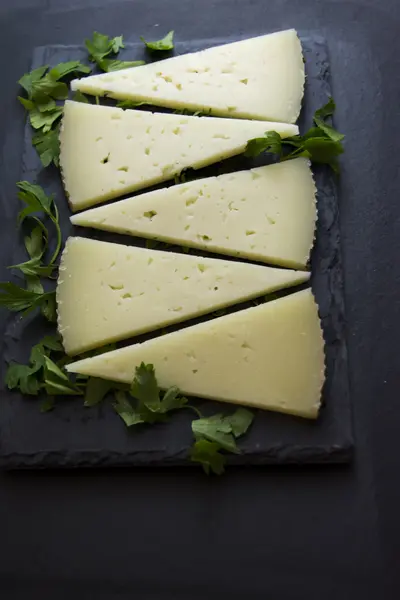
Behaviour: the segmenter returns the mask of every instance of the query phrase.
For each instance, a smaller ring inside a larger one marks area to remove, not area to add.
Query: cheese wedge
[[[262,135],[269,130],[275,130],[283,137],[298,134],[298,128],[294,125],[218,118],[186,116],[131,110],[66,101],[60,135],[60,161],[65,189],[72,209],[76,210],[170,179],[185,168],[190,167],[198,168],[240,153],[244,150],[248,140]]]
[[[74,354],[193,317],[283,288],[302,283],[309,279],[309,273],[277,269],[243,263],[144,249],[77,237],[68,239],[62,256],[57,289],[58,323],[65,350],[68,354]]]
[[[291,29],[224,45],[193,53],[175,57],[141,66],[84,78],[71,83],[71,89],[95,95],[144,102],[159,106],[203,111],[208,110],[214,115],[294,123],[298,119],[303,93],[305,76],[301,45],[295,30]]]
[[[158,190],[83,212],[70,218],[73,224],[176,243],[234,256],[297,268],[305,268],[313,242],[316,218],[316,190],[309,163],[305,158],[298,158],[293,160],[249,170],[199,180]]]
[[[131,382],[135,374],[135,368],[143,362],[153,364],[160,387],[165,389],[175,384],[185,394],[289,413],[309,418],[317,417],[325,371],[324,344],[317,308],[311,291],[308,289],[265,304],[228,315],[144,342],[67,365],[68,371],[127,383]]]

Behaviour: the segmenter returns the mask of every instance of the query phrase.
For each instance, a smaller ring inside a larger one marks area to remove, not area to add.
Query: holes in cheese
[[[309,279],[309,273],[277,269],[237,262],[143,249],[82,238],[70,238],[67,242],[62,257],[57,288],[58,322],[65,350],[69,354],[76,354],[86,350],[196,316],[280,289],[303,283]]]
[[[248,139],[261,136],[268,130],[276,130],[283,138],[299,133],[296,125],[218,118],[181,116],[176,114],[151,113],[146,111],[130,110],[66,101],[60,135],[60,162],[64,185],[72,209],[77,210],[171,178],[187,167],[199,168],[240,153],[244,150]],[[125,167],[122,181],[120,167]],[[174,132],[179,126],[179,134]]]
[[[126,99],[174,108],[209,111],[214,115],[294,123],[299,115],[305,78],[301,44],[294,29],[284,31],[223,45],[141,66],[84,78],[71,83],[72,89],[95,95],[105,95],[119,99]]]
[[[194,181],[158,190],[83,212],[70,218],[74,224],[110,231],[151,238],[250,259],[297,268],[304,268],[307,263],[314,236],[316,216],[315,196],[316,190],[309,163],[305,158],[298,158],[293,160],[249,170]]]
[[[148,341],[67,365],[67,371],[129,383],[133,380],[135,369],[142,361],[154,365],[159,385],[165,389],[175,384],[185,394],[263,408],[311,418],[317,418],[325,370],[324,345],[317,307],[310,289],[200,324]]]

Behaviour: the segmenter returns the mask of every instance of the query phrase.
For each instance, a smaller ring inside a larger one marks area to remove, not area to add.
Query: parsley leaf
[[[45,133],[42,131],[35,134],[32,138],[32,144],[36,149],[43,166],[46,167],[53,163],[57,168],[59,165],[59,156],[60,152],[59,137],[59,124],[57,127]]]
[[[115,384],[110,381],[94,377],[90,377],[87,382],[85,393],[84,406],[90,407],[99,404],[104,398],[109,391],[113,388]]]
[[[42,292],[42,293],[22,288],[11,282],[0,282],[0,306],[2,306],[13,312],[22,312],[26,314],[37,307],[42,307],[48,303],[53,296],[55,296],[55,292]]]
[[[55,291],[48,293],[41,303],[41,312],[44,317],[50,322],[55,323],[57,320],[56,297]]]
[[[32,275],[36,275],[40,277],[50,277],[56,265],[42,265],[41,260],[41,256],[31,258],[31,259],[25,262],[9,266],[8,268],[13,269],[19,269],[25,275],[31,276]]]
[[[147,103],[142,101],[138,102],[137,102],[130,100],[124,100],[119,102],[118,102],[116,106],[125,109],[134,109],[140,106],[148,104]]]
[[[117,70],[131,66],[137,66],[137,63],[142,61],[120,61],[112,59],[106,59],[105,57],[111,54],[118,54],[119,50],[125,47],[123,41],[123,36],[118,36],[114,38],[110,38],[106,35],[94,31],[92,38],[85,40],[85,45],[89,53],[89,60],[96,63],[98,67],[104,71],[112,71]]]
[[[79,74],[77,73],[85,74],[89,74],[91,71],[90,67],[84,65],[78,61],[69,61],[57,65],[49,71],[49,76],[53,79],[57,81],[71,74]]]
[[[245,152],[245,156],[256,156],[262,152],[269,152],[277,155],[280,160],[286,160],[301,157],[309,158],[312,162],[327,164],[338,174],[339,168],[337,157],[345,151],[341,142],[344,138],[344,135],[335,130],[332,126],[325,122],[325,119],[331,116],[335,109],[335,103],[331,97],[327,104],[315,112],[314,118],[313,118],[315,126],[311,127],[303,136],[299,135],[283,139],[274,131],[266,132],[263,137],[253,139],[248,141]],[[288,154],[283,154],[283,149],[293,148]]]
[[[35,373],[30,366],[13,363],[10,364],[6,373],[5,382],[9,390],[19,389],[23,395],[38,395],[40,388],[40,383],[35,375]]]
[[[244,408],[238,408],[233,414],[229,416],[225,416],[225,421],[229,423],[231,427],[231,431],[236,438],[241,436],[245,434],[250,426],[253,420],[254,416],[250,411]]]
[[[274,131],[270,131],[265,133],[264,137],[254,138],[248,141],[245,152],[245,156],[256,156],[262,152],[270,152],[278,155],[280,158],[282,154],[282,139],[278,133]]]
[[[59,223],[58,211],[53,196],[47,196],[44,191],[40,186],[24,181],[16,183],[19,190],[18,196],[27,206],[18,213],[18,223],[21,224],[27,216],[29,216],[37,212],[43,212],[52,222],[56,230],[56,246],[52,256],[49,262],[50,266],[54,263],[61,249],[62,239],[62,235]]]
[[[130,391],[131,395],[153,412],[160,412],[161,406],[160,397],[160,392],[155,375],[154,368],[151,364],[147,365],[141,363],[140,367],[136,368],[136,372],[135,377],[131,385]]]
[[[24,244],[27,251],[31,259],[41,257],[47,247],[47,231],[43,224],[38,219],[34,219],[38,224],[32,230],[30,234],[24,237]]]
[[[89,99],[79,90],[78,90],[74,92],[72,99],[76,102],[89,103]]]
[[[203,417],[196,420],[192,421],[192,431],[195,438],[195,442],[191,449],[190,456],[193,461],[202,464],[204,470],[208,475],[210,471],[220,475],[224,471],[225,456],[219,452],[223,450],[237,454],[240,450],[236,443],[236,438],[246,433],[252,422],[254,416],[251,412],[244,408],[239,408],[232,415],[224,416],[221,414],[214,415],[210,417]]]
[[[33,85],[39,81],[44,75],[48,69],[48,65],[44,65],[25,74],[19,79],[18,83],[27,93],[29,98],[31,98]]]
[[[113,404],[114,409],[128,427],[139,424],[144,423],[144,421],[140,414],[132,405],[127,398],[125,393],[121,391],[117,391],[115,395],[116,400]]]
[[[37,150],[42,163],[46,168],[52,161],[58,167],[59,148],[58,137],[58,125],[54,130],[54,125],[61,117],[63,110],[62,106],[56,104],[56,100],[65,100],[68,95],[68,86],[60,80],[74,73],[89,74],[91,69],[78,61],[69,61],[64,63],[60,63],[48,71],[49,67],[46,65],[23,75],[18,82],[27,94],[28,98],[17,96],[21,103],[28,112],[30,124],[37,132],[32,141]]]
[[[44,385],[43,375],[44,371],[46,357],[53,351],[59,353],[63,351],[60,339],[58,336],[46,336],[37,344],[32,348],[28,365],[13,363],[10,364],[7,371],[5,380],[7,387],[11,390],[18,389],[22,394],[31,395],[37,395]]]
[[[232,429],[230,423],[226,421],[223,415],[218,414],[210,417],[198,419],[192,422],[192,430],[196,439],[204,438],[211,442],[217,443],[222,448],[229,452],[238,453],[239,451],[237,447],[235,439],[232,433]]]
[[[211,442],[206,439],[198,439],[193,445],[190,452],[190,457],[193,462],[196,462],[201,464],[207,476],[211,472],[220,475],[224,473],[224,468],[226,461],[226,456],[220,453],[221,446],[217,443]]]
[[[32,128],[38,130],[42,129],[43,134],[49,132],[54,123],[60,118],[63,112],[63,108],[58,106],[47,110],[41,111],[36,107],[29,111],[29,117]]]
[[[116,411],[128,426],[144,423],[153,423],[165,421],[167,415],[170,411],[182,408],[187,404],[187,399],[181,396],[179,389],[175,387],[169,388],[160,398],[160,392],[155,375],[154,368],[151,364],[147,365],[143,363],[136,369],[135,376],[130,388],[130,395],[136,400],[135,404],[126,398],[126,395],[116,394],[116,401],[113,405]]]
[[[141,36],[140,38],[144,43],[149,50],[156,51],[168,51],[173,49],[174,47],[173,39],[174,35],[174,31],[172,30],[163,38],[157,41],[152,41],[148,42]]]
[[[44,383],[44,388],[49,395],[82,395],[82,390],[76,385],[70,381],[68,375],[63,371],[46,355],[44,357],[44,367],[43,371]]]
[[[102,70],[106,72],[111,72],[133,67],[144,65],[146,63],[143,61],[124,61],[112,59],[108,59],[104,58],[98,63]]]

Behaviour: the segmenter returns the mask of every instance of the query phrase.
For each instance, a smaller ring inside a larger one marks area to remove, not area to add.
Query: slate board
[[[318,303],[326,342],[327,379],[323,393],[323,405],[318,421],[312,422],[298,418],[258,410],[251,431],[240,443],[242,454],[228,456],[228,463],[252,465],[293,463],[347,463],[352,457],[353,440],[348,379],[344,305],[338,207],[335,183],[329,169],[322,167],[315,171],[318,194],[318,216],[316,242],[312,254],[312,287]],[[41,415],[36,401],[5,390],[3,385],[1,396],[0,423],[0,466],[9,469],[14,468],[189,465],[188,450],[191,444],[190,415],[183,411],[174,415],[169,423],[141,429],[128,430],[107,402],[95,408],[84,408],[80,399],[59,399],[55,411]],[[325,103],[331,94],[328,51],[325,41],[321,38],[303,36],[302,41],[306,64],[307,81],[300,123],[301,132],[310,126],[314,111]],[[69,212],[56,168],[43,169],[31,143],[31,130],[28,124],[25,130],[25,146],[21,178],[40,183],[48,193],[56,194],[64,238],[76,232],[69,223]],[[39,316],[22,320],[9,315],[4,336],[4,360],[26,361],[32,345],[52,329]],[[86,60],[86,53],[81,46],[48,46],[35,49],[32,67],[75,59]],[[197,177],[251,167],[262,162],[237,157],[195,173]],[[237,38],[208,39],[177,43],[175,52],[180,54],[231,41]],[[0,239],[0,249],[6,245],[14,246],[13,263],[24,258],[23,246],[16,236],[14,223],[10,223],[9,237]],[[131,244],[144,244],[139,239],[122,236],[114,236],[101,232],[79,229],[79,234]],[[232,410],[230,406],[199,400],[198,405],[205,414]],[[142,45],[128,45],[121,59],[144,59]],[[1,376],[4,381],[5,364],[1,364]]]

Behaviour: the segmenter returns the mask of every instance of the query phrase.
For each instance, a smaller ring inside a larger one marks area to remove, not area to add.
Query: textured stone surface
[[[315,170],[318,193],[318,217],[316,242],[312,255],[312,285],[320,310],[326,343],[327,379],[324,391],[324,404],[318,421],[312,422],[258,410],[251,431],[241,443],[242,455],[229,457],[229,462],[237,464],[260,464],[345,462],[350,459],[353,445],[344,323],[343,283],[340,244],[338,203],[335,184],[327,167]],[[191,445],[190,414],[176,414],[168,424],[134,431],[127,430],[108,404],[92,409],[85,409],[80,399],[60,400],[55,411],[41,415],[36,402],[5,390],[0,418],[0,461],[5,468],[21,468],[151,465],[157,466],[187,464],[188,449]],[[310,125],[314,111],[325,103],[331,93],[328,50],[323,38],[304,36],[302,40],[306,63],[307,83],[300,124],[302,132]],[[22,179],[37,180],[49,192],[56,193],[64,236],[70,234],[69,212],[56,169],[41,170],[40,162],[31,145],[31,129],[26,126]],[[22,321],[10,317],[5,334],[5,359],[26,360],[28,350],[46,331],[41,318]],[[74,59],[85,59],[85,52],[78,46],[48,46],[35,49],[33,67]],[[196,172],[196,177],[240,169],[262,163],[263,159],[251,161],[242,157],[236,157],[218,165]],[[176,51],[181,53],[232,40],[217,38],[177,43]],[[85,235],[107,240],[143,244],[143,241],[86,229]],[[205,413],[230,409],[215,403],[198,401]],[[129,45],[124,57],[143,58],[141,45]],[[14,244],[15,233],[12,228],[8,239],[3,237],[0,244]],[[17,262],[23,249],[16,247],[12,262]]]

